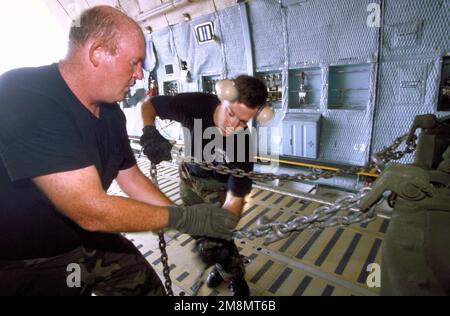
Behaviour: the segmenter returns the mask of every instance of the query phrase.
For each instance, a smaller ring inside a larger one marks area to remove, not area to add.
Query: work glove
[[[172,159],[171,154],[172,144],[165,138],[158,131],[155,126],[146,125],[143,129],[143,134],[140,139],[140,143],[143,148],[144,153],[149,159],[152,163],[158,164],[162,161]]]
[[[238,217],[229,211],[213,204],[204,203],[191,206],[172,206],[168,207],[169,211],[169,218],[167,227],[176,229],[181,232],[186,233],[191,235],[204,236],[229,240],[231,239],[231,230],[235,228],[238,221]]]

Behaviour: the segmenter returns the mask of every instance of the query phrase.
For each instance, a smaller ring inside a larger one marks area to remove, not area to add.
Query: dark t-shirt
[[[231,169],[241,169],[248,172],[253,170],[253,165],[250,147],[253,143],[247,130],[225,137],[221,136],[218,131],[214,126],[214,112],[220,101],[215,95],[202,93],[183,93],[176,96],[156,96],[151,99],[153,105],[158,116],[163,119],[170,119],[180,122],[185,129],[185,148],[187,152],[187,156],[192,156],[200,160],[210,162],[217,166],[221,165],[225,165]],[[242,197],[249,193],[253,182],[248,177],[240,178],[232,176],[223,175],[213,171],[207,171],[191,164],[185,164],[191,175],[205,178],[213,177],[227,184],[227,188],[232,192],[234,196]],[[210,155],[204,155],[204,153],[210,153]]]
[[[83,168],[94,164],[101,179],[103,188],[107,190],[119,170],[129,168],[136,163],[127,137],[125,116],[117,104],[101,104],[100,109],[100,118],[96,118],[79,102],[60,75],[57,64],[48,66],[20,69],[8,72],[0,77],[0,260],[14,260],[55,256],[71,250],[82,244],[95,246],[98,241],[112,237],[112,234],[92,233],[85,231],[72,221],[60,213],[34,184],[31,179],[38,176]],[[88,191],[85,198],[89,198]]]

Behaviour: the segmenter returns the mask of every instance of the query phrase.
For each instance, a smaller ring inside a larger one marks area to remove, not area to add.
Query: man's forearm
[[[143,125],[146,126],[146,125],[150,125],[155,126],[156,112],[151,102],[150,98],[147,98],[143,103],[141,109],[141,116],[143,121]]]
[[[100,232],[123,232],[156,231],[166,227],[170,227],[186,233],[197,235],[204,235],[219,238],[229,238],[229,229],[234,227],[236,218],[226,210],[207,204],[201,204],[193,208],[183,208],[172,206],[155,206],[128,198],[116,196],[109,196],[104,190],[95,166],[92,165],[84,168],[35,177],[32,180],[42,192],[62,214],[70,219],[86,230]],[[130,172],[134,168],[130,168],[124,172]]]
[[[138,201],[153,205],[166,206],[173,204],[172,201],[161,192],[139,169],[136,165],[126,170],[121,170],[117,178],[116,179],[121,189],[131,198]]]
[[[168,211],[167,207],[149,205],[145,203],[121,197],[107,195],[102,186],[97,172],[94,166],[89,166],[85,168],[41,176],[32,179],[33,181],[62,214],[66,216],[83,228],[90,231],[116,232],[127,231],[139,231],[158,230],[164,227],[168,224]],[[134,170],[131,167],[128,171]]]
[[[97,199],[86,206],[90,211],[88,212],[89,216],[83,221],[83,228],[90,231],[109,232],[129,232],[152,231],[157,231],[166,227],[168,223],[169,215],[167,207],[150,205],[145,203],[118,196],[107,196]]]

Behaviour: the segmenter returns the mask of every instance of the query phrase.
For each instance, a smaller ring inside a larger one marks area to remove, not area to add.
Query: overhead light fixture
[[[190,14],[186,13],[183,13],[184,20],[185,22],[189,22],[191,19],[191,18]]]

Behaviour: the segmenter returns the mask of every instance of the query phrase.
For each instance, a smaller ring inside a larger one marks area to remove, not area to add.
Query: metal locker
[[[286,156],[302,157],[307,158],[316,159],[318,155],[318,148],[320,115],[288,114],[283,122],[283,135],[282,154]]]

